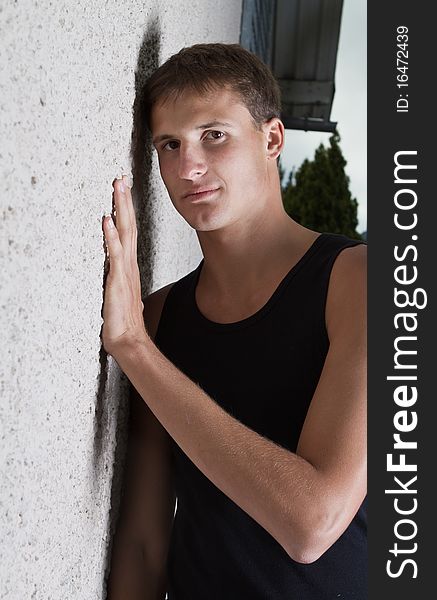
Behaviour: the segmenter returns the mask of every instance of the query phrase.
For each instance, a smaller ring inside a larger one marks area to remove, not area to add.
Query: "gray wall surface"
[[[145,146],[143,124],[138,107],[139,91],[150,72],[181,47],[201,42],[238,42],[242,0],[128,1],[90,0],[0,0],[0,213],[1,332],[0,389],[0,598],[10,600],[95,600],[104,598],[111,539],[117,511],[126,438],[128,381],[114,361],[101,350],[100,334],[104,268],[103,215],[112,211],[112,180],[125,172],[133,175],[143,293],[149,293],[193,270],[201,258],[197,237],[172,206],[159,176],[156,157]]]

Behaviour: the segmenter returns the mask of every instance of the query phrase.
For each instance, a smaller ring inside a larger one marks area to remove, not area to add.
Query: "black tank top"
[[[200,312],[195,301],[195,290],[203,263],[172,286],[165,301],[155,340],[157,346],[177,367],[196,383],[225,410],[250,428],[295,453],[308,408],[320,376],[329,345],[325,322],[325,306],[330,274],[334,262],[341,249],[361,243],[341,235],[324,233],[319,235],[305,254],[289,271],[265,305],[254,314],[238,322],[222,324],[211,321]],[[172,450],[177,507],[171,538],[167,567],[170,600],[302,600],[367,599],[366,511],[364,502],[346,531],[318,560],[310,564],[301,564],[292,560],[278,542],[261,526],[214,485],[191,461],[173,440]]]

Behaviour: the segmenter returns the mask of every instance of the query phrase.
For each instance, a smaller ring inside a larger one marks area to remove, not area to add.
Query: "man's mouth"
[[[199,200],[206,199],[211,196],[216,192],[217,192],[219,188],[199,188],[198,190],[194,190],[184,195],[183,198],[191,201],[195,201]]]

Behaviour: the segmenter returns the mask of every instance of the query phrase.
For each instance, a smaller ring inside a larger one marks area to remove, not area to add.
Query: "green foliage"
[[[329,139],[329,147],[320,144],[315,152],[314,161],[305,160],[295,174],[291,173],[287,182],[283,188],[283,202],[286,212],[296,221],[304,226],[319,232],[339,233],[355,239],[361,239],[361,235],[355,230],[358,224],[357,211],[358,203],[349,190],[349,179],[344,170],[346,163],[339,145],[340,137],[336,131]],[[282,181],[284,171],[282,170]]]

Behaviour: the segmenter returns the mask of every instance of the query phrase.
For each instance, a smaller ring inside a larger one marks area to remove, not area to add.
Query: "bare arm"
[[[169,438],[167,433],[132,386],[130,402],[130,419],[127,464],[123,487],[124,491],[120,514],[113,546],[107,600],[161,600],[165,598],[166,588],[166,577],[165,566],[173,518],[175,501],[171,479]],[[146,326],[150,336],[154,339],[164,300],[170,286],[167,286],[145,299]]]
[[[313,562],[335,542],[350,523],[365,495],[366,485],[366,362],[365,246],[344,249],[336,260],[331,276],[326,309],[326,321],[330,344],[328,355],[303,428],[296,455],[258,434],[238,421],[222,409],[200,388],[164,357],[149,339],[133,345],[115,358],[160,422],[199,469],[220,489],[270,533],[283,547],[294,560],[305,563]]]

